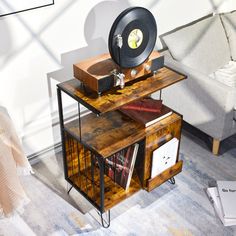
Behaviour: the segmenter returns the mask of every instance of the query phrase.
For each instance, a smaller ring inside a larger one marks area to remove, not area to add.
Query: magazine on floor
[[[225,218],[223,212],[221,204],[221,202],[219,194],[217,187],[211,187],[206,189],[208,190],[206,191],[210,201],[212,204],[215,210],[216,214],[220,219],[224,226],[229,226],[236,225],[236,218],[231,218],[233,219],[227,218]],[[235,201],[232,203],[235,204]]]
[[[219,194],[220,199],[224,218],[235,218],[236,220],[236,181],[217,181],[217,187]]]

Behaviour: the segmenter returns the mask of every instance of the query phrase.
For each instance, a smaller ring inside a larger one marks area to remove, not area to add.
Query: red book
[[[149,98],[144,98],[130,103],[123,106],[122,105],[122,109],[133,110],[141,111],[154,112],[161,112],[162,104],[162,100],[156,100]]]
[[[168,107],[162,104],[162,107],[160,112],[146,112],[138,110],[125,109],[124,107],[121,107],[119,110],[124,114],[128,116],[134,120],[143,124],[144,124],[145,127],[147,127],[153,124],[162,119],[163,119],[172,114],[172,110]]]

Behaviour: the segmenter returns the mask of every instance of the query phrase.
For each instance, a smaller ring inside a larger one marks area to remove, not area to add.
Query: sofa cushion
[[[172,33],[166,35],[162,37],[174,59],[181,62],[186,65],[190,67],[208,75],[224,65],[230,61],[230,51],[227,39],[219,15],[216,15],[202,20],[194,24],[183,28]]]
[[[229,42],[229,44],[231,52],[232,59],[236,61],[236,11],[233,11],[235,12],[224,14],[222,14],[222,21],[225,28],[226,34],[228,38]]]

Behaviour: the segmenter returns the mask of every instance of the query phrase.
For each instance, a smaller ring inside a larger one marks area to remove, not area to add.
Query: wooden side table
[[[63,154],[65,179],[93,205],[99,211],[103,227],[109,227],[110,223],[110,209],[117,204],[133,194],[143,188],[150,191],[164,182],[171,179],[182,170],[182,161],[177,157],[175,165],[166,170],[158,176],[151,178],[151,164],[152,152],[164,143],[174,137],[180,140],[181,132],[182,116],[173,111],[173,114],[146,128],[141,124],[126,116],[117,110],[121,106],[146,96],[182,80],[186,79],[186,76],[175,71],[167,67],[163,67],[154,75],[127,83],[124,89],[114,88],[98,97],[96,94],[87,90],[79,80],[74,79],[58,84],[58,101]],[[139,148],[134,171],[129,189],[125,190],[104,173],[105,161],[108,157],[135,143],[139,143]],[[63,115],[62,92],[67,94],[78,102],[78,118],[66,123]],[[87,115],[82,117],[80,112],[82,104],[92,112]],[[108,218],[106,222],[103,216],[104,212],[108,212]]]

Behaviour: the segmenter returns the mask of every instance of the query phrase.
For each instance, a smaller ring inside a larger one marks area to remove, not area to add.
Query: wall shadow
[[[111,0],[109,1],[104,1],[94,6],[89,12],[85,20],[84,27],[84,35],[87,45],[84,47],[78,48],[74,50],[66,52],[61,54],[61,69],[47,73],[48,95],[49,95],[51,115],[52,128],[54,143],[58,143],[59,132],[59,128],[58,120],[54,119],[57,117],[57,105],[56,88],[55,84],[66,81],[73,78],[73,64],[74,64],[91,57],[108,52],[108,38],[110,29],[116,17],[124,10],[131,6],[127,0],[121,1],[117,1]],[[75,104],[69,108],[76,111],[77,107],[77,104]]]

